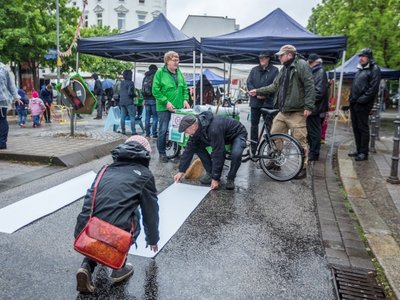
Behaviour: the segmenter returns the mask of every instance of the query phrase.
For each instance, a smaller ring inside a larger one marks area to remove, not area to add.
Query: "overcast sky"
[[[167,17],[169,21],[179,29],[181,29],[188,15],[192,15],[225,16],[236,19],[236,24],[240,25],[240,30],[259,20],[267,15],[276,8],[281,8],[287,14],[300,24],[305,27],[311,14],[311,9],[321,2],[321,0],[288,0],[284,1],[280,0],[248,0],[244,1],[230,0],[167,0]]]

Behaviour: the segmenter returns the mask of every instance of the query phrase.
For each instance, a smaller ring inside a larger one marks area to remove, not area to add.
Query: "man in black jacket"
[[[315,90],[315,105],[312,114],[308,116],[306,120],[307,130],[307,139],[309,147],[308,157],[308,161],[315,161],[319,160],[320,147],[321,143],[321,139],[322,123],[325,117],[325,113],[328,111],[329,105],[329,85],[326,73],[322,67],[322,60],[318,54],[313,53],[309,55],[308,60],[309,65],[313,74]]]
[[[198,155],[206,171],[206,175],[201,179],[201,183],[206,184],[211,184],[211,189],[217,189],[219,186],[220,179],[225,159],[225,145],[231,144],[231,163],[229,172],[227,178],[226,189],[233,190],[235,186],[234,181],[238,170],[241,164],[242,155],[243,151],[246,147],[247,132],[244,126],[240,122],[229,117],[214,115],[209,110],[196,116],[192,115],[187,115],[182,118],[179,128],[179,132],[184,132],[191,136],[180,159],[179,172],[174,176],[174,180],[178,182],[182,179],[192,160],[194,154]],[[213,147],[212,148],[211,156],[205,148],[209,146]]]
[[[247,80],[247,88],[249,91],[255,89],[263,87],[272,84],[275,78],[279,72],[278,68],[272,65],[270,61],[272,54],[270,53],[261,53],[259,56],[259,65],[253,68],[250,73]],[[250,96],[251,120],[251,128],[250,135],[252,151],[254,153],[256,152],[258,139],[258,132],[259,122],[261,115],[261,108],[266,108],[273,109],[274,95],[273,93],[271,94]],[[273,120],[267,120],[271,124]],[[263,116],[264,118],[267,116]]]
[[[380,68],[375,64],[372,51],[368,48],[364,48],[359,53],[359,59],[358,70],[353,80],[349,97],[352,125],[355,138],[356,151],[348,154],[351,157],[355,157],[356,161],[368,160],[369,146],[369,139],[370,135],[369,128],[368,119],[377,94],[379,90],[379,86],[381,75]]]
[[[113,163],[107,167],[98,185],[93,215],[131,233],[132,223],[134,224],[133,241],[135,241],[140,232],[140,223],[139,225],[140,214],[138,208],[140,206],[143,219],[144,230],[146,237],[146,242],[152,252],[158,252],[159,231],[158,200],[154,177],[149,169],[150,156],[151,148],[147,140],[141,136],[136,135],[127,139],[125,143],[118,146],[112,151]],[[98,262],[85,257],[76,275],[77,281],[77,291],[84,293],[93,293],[94,287],[91,276]],[[74,236],[77,237],[83,229],[88,221],[91,211],[94,183],[85,196],[81,213],[77,216],[77,223],[75,229]],[[114,282],[120,282],[130,276],[133,272],[133,265],[126,263],[120,270],[114,270],[111,274],[111,280]]]

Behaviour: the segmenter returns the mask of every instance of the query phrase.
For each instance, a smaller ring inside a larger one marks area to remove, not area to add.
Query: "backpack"
[[[151,74],[144,77],[142,87],[143,96],[145,97],[149,97],[152,96],[152,88],[153,78],[155,73]]]

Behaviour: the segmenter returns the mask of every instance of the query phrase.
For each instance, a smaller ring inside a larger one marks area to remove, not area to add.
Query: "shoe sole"
[[[89,273],[86,269],[82,268],[80,269],[79,269],[76,275],[77,283],[77,291],[84,294],[89,294],[94,292],[94,287],[90,282],[90,277],[91,277]]]
[[[133,268],[131,271],[126,274],[122,276],[117,278],[111,277],[112,284],[113,283],[117,283],[122,281],[133,275],[134,271]]]

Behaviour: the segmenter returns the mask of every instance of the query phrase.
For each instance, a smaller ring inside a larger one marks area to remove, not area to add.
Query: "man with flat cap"
[[[275,93],[274,102],[274,107],[279,108],[279,113],[274,117],[271,133],[286,133],[290,130],[292,134],[300,143],[306,152],[307,149],[307,139],[306,118],[313,112],[315,99],[314,82],[312,74],[307,62],[298,55],[296,48],[292,45],[285,45],[280,48],[280,51],[276,53],[282,65],[278,75],[275,79],[273,83],[267,86],[257,89],[250,90],[249,94],[253,96],[260,95],[265,95]],[[300,173],[294,179],[301,179],[307,176],[305,165]]]
[[[221,175],[225,159],[225,145],[231,144],[231,162],[229,171],[227,177],[226,190],[233,190],[235,186],[234,181],[238,170],[241,164],[242,155],[243,151],[246,147],[247,132],[244,126],[238,121],[230,117],[214,115],[209,110],[196,115],[187,115],[182,118],[179,128],[179,132],[191,135],[180,160],[179,171],[174,177],[175,182],[181,181],[192,160],[194,153],[199,157],[207,173],[200,179],[202,184],[210,184],[212,189],[216,189],[219,187]],[[209,146],[213,147],[211,154],[205,148]]]
[[[278,68],[272,65],[271,60],[272,53],[262,52],[259,56],[259,65],[252,68],[247,80],[247,89],[251,90],[263,87],[272,84],[275,78],[279,72]],[[261,108],[266,108],[273,109],[273,102],[274,94],[268,94],[266,95],[260,95],[250,96],[251,120],[251,125],[250,136],[251,142],[252,152],[255,153],[257,148],[258,136],[259,122],[261,115]],[[264,118],[267,116],[263,116]]]
[[[368,159],[369,149],[369,141],[370,135],[368,122],[371,109],[372,109],[376,96],[379,90],[379,85],[381,77],[381,72],[379,67],[375,64],[372,51],[368,48],[364,48],[358,53],[359,59],[358,69],[352,82],[351,90],[349,98],[350,106],[351,118],[356,147],[356,151],[348,154],[351,157],[355,157],[355,161],[363,161]]]

